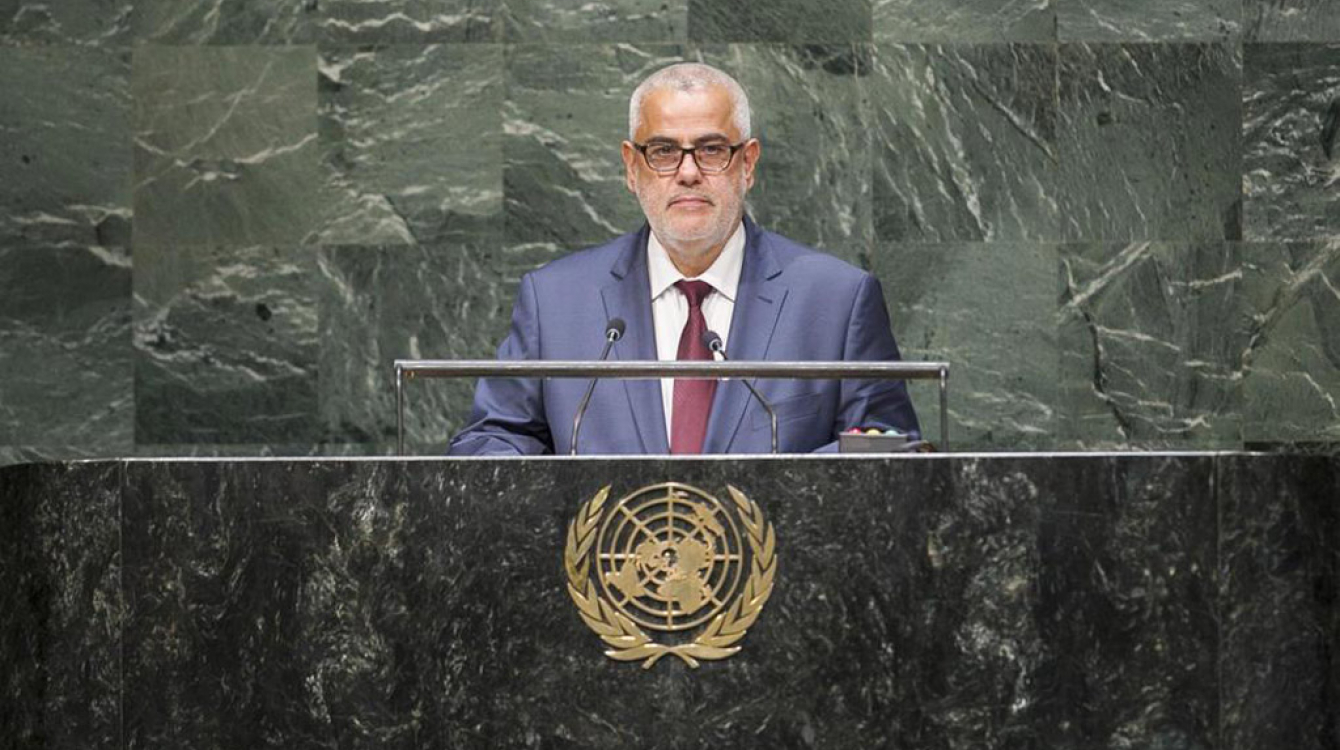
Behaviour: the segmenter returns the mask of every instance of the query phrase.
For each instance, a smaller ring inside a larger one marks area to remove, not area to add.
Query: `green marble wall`
[[[694,0],[70,0],[0,0],[0,462],[100,455],[388,453],[395,429],[389,365],[395,357],[488,357],[504,332],[519,276],[546,260],[637,227],[641,214],[622,184],[617,145],[624,132],[627,94],[648,72],[677,59],[702,59],[734,72],[751,92],[764,155],[750,209],[761,224],[868,268],[883,280],[896,332],[908,357],[954,362],[951,416],[958,447],[991,450],[1206,448],[1340,443],[1340,11],[1331,0]],[[440,450],[468,407],[470,383],[413,384],[409,435],[419,451]],[[934,392],[923,384],[912,391],[925,417],[934,416]]]

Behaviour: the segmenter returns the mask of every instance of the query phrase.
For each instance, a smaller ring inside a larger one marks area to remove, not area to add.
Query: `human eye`
[[[680,148],[676,145],[663,142],[654,142],[647,145],[647,152],[648,156],[655,159],[674,158],[678,158]]]
[[[712,142],[700,145],[697,150],[704,156],[709,157],[718,157],[723,155],[729,151],[729,146],[723,142]]]

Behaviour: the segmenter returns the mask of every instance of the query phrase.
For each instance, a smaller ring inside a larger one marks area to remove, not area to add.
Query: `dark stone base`
[[[6,467],[0,477],[0,747],[877,748],[1334,748],[1340,745],[1340,603],[1340,459],[1328,456],[1205,454],[705,460],[369,461],[150,461]],[[563,551],[567,526],[580,505],[608,483],[614,496],[670,479],[725,497],[728,483],[755,499],[777,530],[776,588],[737,656],[693,670],[671,657],[646,670],[602,656],[603,644],[582,622],[565,589]]]

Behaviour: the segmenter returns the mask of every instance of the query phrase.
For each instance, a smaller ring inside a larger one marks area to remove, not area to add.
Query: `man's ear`
[[[621,154],[625,168],[625,176],[626,186],[629,191],[636,194],[636,175],[638,152],[631,142],[627,141],[623,141],[621,145]]]
[[[748,140],[742,151],[747,187],[752,189],[755,179],[755,169],[761,154],[761,143],[757,138]]]

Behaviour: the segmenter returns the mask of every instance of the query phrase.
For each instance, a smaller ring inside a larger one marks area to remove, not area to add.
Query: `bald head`
[[[725,90],[732,103],[732,119],[742,139],[748,140],[751,136],[751,122],[749,102],[744,90],[734,78],[719,69],[700,63],[679,63],[660,69],[647,78],[635,89],[630,100],[629,113],[629,139],[635,141],[637,132],[642,123],[643,102],[649,93],[660,90],[693,92],[712,87],[720,87]]]

